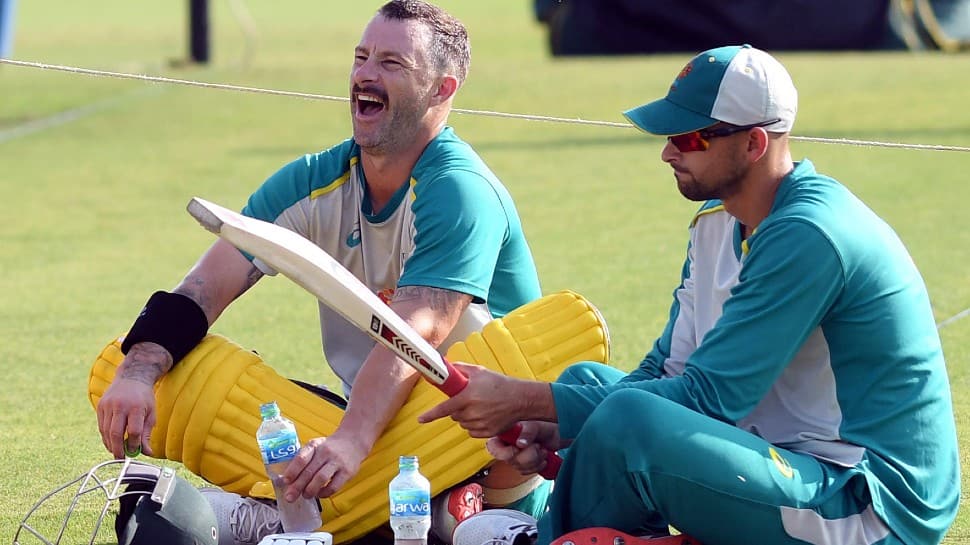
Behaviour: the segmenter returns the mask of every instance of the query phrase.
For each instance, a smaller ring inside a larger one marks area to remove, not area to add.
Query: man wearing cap
[[[511,379],[471,366],[461,366],[471,382],[463,392],[422,415],[423,422],[450,415],[477,437],[493,436],[519,421],[527,421],[515,447],[490,439],[489,448],[497,458],[514,462],[523,471],[542,467],[546,449],[567,449],[547,514],[539,521],[539,543],[544,545],[567,534],[582,544],[583,528],[607,527],[635,535],[665,532],[669,524],[707,545],[756,542],[778,544],[938,544],[956,516],[960,494],[960,469],[950,391],[942,350],[924,282],[895,232],[838,181],[817,172],[809,159],[793,162],[787,140],[797,111],[797,93],[787,70],[767,53],[746,45],[714,48],[693,58],[676,77],[666,97],[625,112],[630,121],[645,132],[668,137],[660,158],[671,166],[679,189],[686,198],[703,203],[690,225],[687,257],[665,328],[637,369],[626,375],[604,366],[578,363],[553,385]]]

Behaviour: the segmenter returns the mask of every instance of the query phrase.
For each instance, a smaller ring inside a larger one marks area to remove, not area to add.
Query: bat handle
[[[448,372],[448,376],[442,384],[438,386],[440,390],[450,397],[455,396],[467,386],[468,380],[466,376],[462,373],[449,361],[445,358],[441,359]],[[563,461],[555,452],[549,451],[546,458],[547,463],[544,469],[539,473],[543,477],[550,480],[555,478]],[[518,423],[511,428],[502,433],[498,437],[507,444],[514,445],[520,434],[522,429],[522,425]]]

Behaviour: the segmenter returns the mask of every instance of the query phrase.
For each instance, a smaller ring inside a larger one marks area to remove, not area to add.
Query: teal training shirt
[[[596,404],[618,388],[642,388],[712,417],[764,435],[790,449],[805,452],[830,463],[855,469],[866,476],[876,513],[907,543],[938,543],[956,516],[960,492],[960,471],[951,395],[942,350],[925,285],[907,250],[890,227],[836,180],[816,173],[812,164],[805,159],[782,181],[769,214],[744,244],[735,225],[719,247],[690,247],[688,255],[701,260],[707,252],[737,260],[737,279],[724,300],[716,303],[719,312],[706,331],[686,331],[683,312],[696,312],[708,302],[675,298],[669,324],[639,367],[620,383],[609,386],[552,385],[562,437],[575,437]],[[706,203],[694,223],[729,220],[717,216],[718,202]],[[816,370],[816,381],[787,380],[795,368]],[[702,280],[690,277],[691,261],[685,264],[681,287]],[[783,409],[787,400],[807,401],[802,407]]]

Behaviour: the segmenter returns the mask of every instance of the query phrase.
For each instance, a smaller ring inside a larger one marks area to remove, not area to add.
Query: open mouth
[[[359,92],[355,94],[355,100],[357,107],[358,114],[362,117],[370,117],[381,113],[386,108],[386,100],[384,97],[374,93]]]

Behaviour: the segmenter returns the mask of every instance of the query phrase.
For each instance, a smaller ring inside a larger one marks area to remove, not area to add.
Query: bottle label
[[[299,441],[295,432],[291,431],[283,431],[273,436],[257,440],[258,441],[264,465],[290,461],[296,455],[299,450]]]
[[[430,516],[431,509],[430,504],[430,494],[428,490],[412,489],[390,491],[389,495],[390,501],[390,517],[405,517]]]

